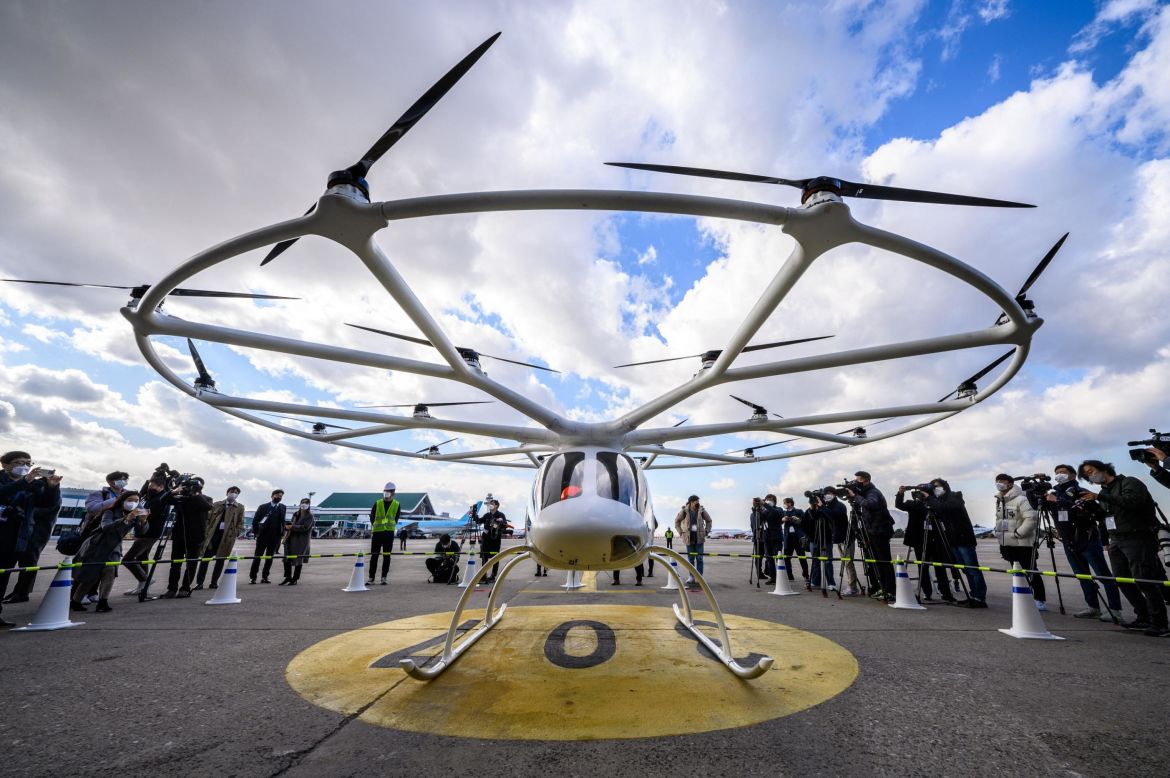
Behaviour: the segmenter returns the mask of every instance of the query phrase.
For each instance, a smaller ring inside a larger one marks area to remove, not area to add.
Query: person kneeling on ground
[[[120,563],[122,559],[122,539],[135,526],[142,528],[146,526],[148,510],[140,507],[140,493],[133,491],[123,491],[112,506],[101,515],[100,523],[81,546],[75,561],[83,563],[76,571],[74,580],[77,584],[73,591],[71,605],[72,611],[87,611],[81,601],[93,584],[98,583],[98,599],[96,611],[107,612],[112,610],[108,598],[117,574],[118,564],[110,565],[102,564],[108,562]]]
[[[434,552],[435,556],[427,559],[425,563],[431,575],[431,581],[435,583],[452,583],[458,580],[458,563],[460,552],[460,546],[447,534],[443,534],[435,545]]]

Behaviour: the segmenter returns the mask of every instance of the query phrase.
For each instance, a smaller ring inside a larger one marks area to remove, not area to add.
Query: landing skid
[[[503,583],[516,565],[530,557],[532,548],[526,545],[511,548],[498,554],[475,574],[461,596],[454,611],[440,660],[428,666],[421,666],[411,659],[400,659],[400,665],[407,674],[418,680],[430,680],[441,674],[489,630],[502,619],[507,605],[502,605],[496,610],[496,602]],[[659,561],[678,584],[681,604],[673,604],[674,614],[684,626],[736,676],[743,679],[754,679],[770,669],[774,661],[771,657],[763,657],[752,667],[746,668],[738,664],[731,653],[729,638],[723,615],[708,584],[686,558],[671,549],[654,546],[650,548],[650,556]],[[704,591],[720,631],[721,645],[710,639],[697,629],[682,578],[667,559],[676,560]],[[490,594],[482,623],[463,638],[458,647],[454,646],[463,612],[474,590],[493,563],[500,565],[499,572]]]
[[[418,680],[430,680],[442,673],[501,619],[508,605],[501,605],[497,612],[495,605],[503,584],[509,574],[517,564],[530,557],[531,547],[525,545],[511,548],[497,554],[479,569],[461,595],[451,621],[441,658],[431,666],[420,666],[411,659],[400,659],[400,665],[407,674]],[[482,623],[465,637],[458,647],[453,646],[462,614],[473,592],[493,564],[500,564],[499,572],[491,591]]]
[[[678,586],[680,602],[673,605],[674,614],[682,624],[737,677],[747,680],[757,678],[772,667],[774,661],[772,657],[762,657],[754,666],[745,668],[736,662],[731,652],[728,633],[723,615],[707,582],[692,564],[683,556],[671,549],[652,545],[650,556],[659,562],[675,580]],[[717,643],[702,633],[695,624],[692,611],[682,577],[668,559],[676,560],[698,584],[706,595],[710,609],[714,615],[720,634],[721,643]]]

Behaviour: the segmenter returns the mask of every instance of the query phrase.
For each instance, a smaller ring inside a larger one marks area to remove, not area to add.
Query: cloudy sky
[[[0,277],[133,285],[154,282],[186,258],[229,237],[300,214],[321,194],[327,173],[351,163],[435,80],[490,33],[504,33],[482,60],[369,174],[375,201],[465,191],[528,188],[654,189],[797,206],[796,189],[639,173],[603,166],[621,160],[717,168],[793,178],[818,175],[1032,202],[1034,211],[851,201],[854,217],[939,248],[985,272],[1013,293],[1047,249],[1067,230],[1070,241],[1032,292],[1044,321],[1025,369],[999,395],[933,428],[846,451],[770,463],[650,474],[660,521],[693,492],[702,495],[719,526],[744,525],[751,495],[799,493],[865,467],[884,490],[942,475],[967,492],[977,521],[987,523],[993,474],[1033,472],[1092,456],[1130,465],[1123,444],[1167,420],[1170,199],[1170,9],[1152,0],[1026,3],[1015,0],[840,0],[824,2],[187,2],[0,2]],[[793,241],[777,229],[718,220],[605,213],[552,212],[449,217],[396,223],[378,235],[381,247],[458,344],[563,370],[562,377],[489,361],[491,376],[575,419],[611,419],[691,377],[697,362],[615,370],[613,365],[720,348],[785,259]],[[251,508],[277,484],[292,493],[377,490],[390,478],[404,491],[429,491],[437,508],[455,513],[490,490],[519,516],[530,473],[380,457],[306,441],[232,419],[176,391],[145,364],[120,313],[124,292],[0,283],[0,449],[26,448],[76,486],[95,486],[114,467],[144,478],[160,460],[207,477],[212,494],[238,482]],[[973,329],[995,320],[995,306],[953,281],[890,255],[845,246],[820,259],[760,331],[757,341],[834,334],[834,339],[786,349],[785,358]],[[198,276],[198,287],[299,296],[296,302],[167,301],[175,316],[432,361],[432,351],[343,327],[346,320],[408,333],[417,331],[350,254],[323,239],[307,238],[265,269],[253,251]],[[747,418],[727,389],[787,416],[933,401],[996,356],[1001,347],[725,386],[690,400],[661,422],[725,423]],[[459,385],[206,343],[199,349],[223,392],[333,406],[484,399]],[[401,432],[375,442],[411,451],[453,436],[438,432]],[[184,342],[160,337],[156,345],[170,366],[194,378]],[[760,434],[689,442],[717,453],[779,438]],[[499,405],[451,409],[447,418],[513,420]],[[464,436],[445,451],[506,444]],[[748,354],[737,366],[773,358]]]

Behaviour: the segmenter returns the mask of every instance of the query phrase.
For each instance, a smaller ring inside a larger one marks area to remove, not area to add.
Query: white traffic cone
[[[913,588],[906,570],[906,563],[899,558],[894,561],[895,579],[895,602],[888,605],[892,608],[918,610],[926,610],[926,608],[917,602],[914,595]]]
[[[670,565],[673,570],[674,574],[668,574],[666,584],[659,588],[666,590],[678,590],[678,586],[676,582],[677,568],[677,561],[671,558]]]
[[[793,588],[793,582],[788,579],[787,574],[787,569],[782,557],[777,556],[775,562],[775,589],[769,594],[784,596],[797,595],[801,593]]]
[[[349,586],[343,589],[344,592],[357,592],[368,591],[365,582],[365,574],[364,553],[359,551],[355,560],[355,564],[351,576]]]
[[[475,573],[475,557],[469,553],[467,561],[467,567],[462,581],[459,586],[459,588],[468,588]]]
[[[78,626],[85,622],[74,622],[70,620],[70,597],[72,582],[71,570],[68,566],[72,561],[72,557],[65,557],[60,564],[58,571],[49,586],[44,598],[33,619],[27,626],[13,630],[17,632],[28,631],[41,631],[54,630]]]
[[[560,588],[573,589],[581,588],[583,585],[581,571],[575,570],[567,571],[566,583]]]
[[[1031,587],[1018,563],[1012,567],[1013,582],[1012,591],[1012,627],[1008,629],[999,629],[1000,632],[1021,639],[1064,640],[1064,638],[1053,635],[1048,630],[1035,604]]]
[[[236,596],[237,586],[237,574],[238,558],[233,554],[228,559],[215,596],[206,602],[205,605],[239,604],[242,600]]]

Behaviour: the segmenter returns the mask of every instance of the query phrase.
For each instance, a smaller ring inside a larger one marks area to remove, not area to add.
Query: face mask
[[[774,500],[765,500],[765,504],[766,504],[771,507],[775,507],[776,504]]]
[[[124,508],[127,512],[135,510],[138,507],[139,503],[138,501],[126,501],[124,504]]]
[[[832,501],[836,500],[836,496],[833,494],[826,494],[825,497],[826,501]]]
[[[113,482],[114,487],[121,489],[127,485],[127,480],[123,479],[120,479]]]
[[[395,493],[391,491],[384,491],[383,495],[385,499],[392,499]]]
[[[301,509],[308,509],[309,507],[309,503],[305,502],[307,503],[301,503],[300,506]]]
[[[940,486],[933,488],[933,493],[935,496],[940,498],[945,495],[946,492],[944,488]]]
[[[236,493],[227,493],[226,501],[230,503],[234,503],[238,496]]]
[[[1069,478],[1068,474],[1063,472],[1055,474],[1055,483],[1062,484],[1068,482]]]
[[[17,465],[12,470],[13,475],[19,478],[26,476],[31,470],[31,465]]]
[[[1013,484],[1010,483],[1000,482],[996,482],[996,487],[998,491],[1002,492],[1006,492],[1010,490]]]
[[[1096,485],[1104,485],[1106,477],[1106,473],[1099,471],[1088,476],[1088,480],[1092,483]]]

